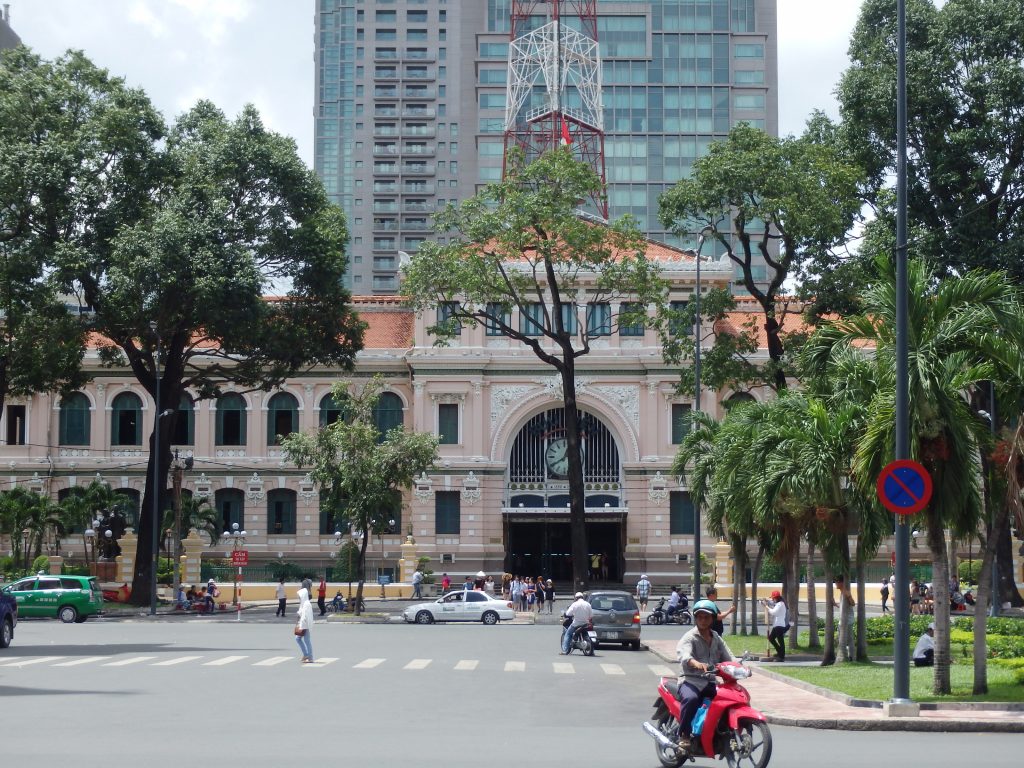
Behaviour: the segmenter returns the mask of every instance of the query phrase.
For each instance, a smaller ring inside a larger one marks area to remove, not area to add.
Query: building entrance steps
[[[1024,707],[991,703],[991,708],[982,709],[983,704],[976,704],[967,710],[954,703],[923,705],[919,717],[889,717],[884,713],[880,702],[871,702],[872,706],[857,706],[847,703],[848,697],[787,678],[761,666],[760,662],[750,662],[754,674],[742,684],[750,692],[752,705],[764,713],[770,724],[821,729],[856,730],[967,732],[1024,732]],[[648,650],[678,670],[678,664],[675,654],[676,640],[644,640]]]

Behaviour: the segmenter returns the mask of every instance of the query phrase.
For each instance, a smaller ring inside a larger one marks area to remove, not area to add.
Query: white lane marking
[[[103,666],[114,666],[118,667],[122,666],[126,666],[158,658],[154,656],[139,656],[137,657],[133,657],[103,664]]]
[[[240,655],[236,656],[229,656],[204,663],[203,666],[221,666],[236,662],[248,658],[248,656]]]
[[[460,671],[472,671],[476,669],[479,663],[479,660],[461,660],[455,665],[454,669]]]
[[[179,657],[155,663],[150,666],[172,666],[197,660],[203,658],[202,656],[194,655],[192,656],[187,656]]]
[[[560,662],[553,662],[552,667],[555,674],[574,674],[575,670],[572,663]]]
[[[4,666],[11,667],[20,667],[53,661],[64,657],[48,656],[46,657],[40,657],[5,663]]]
[[[82,665],[98,661],[102,661],[111,658],[108,656],[94,656],[90,657],[86,657],[77,659],[70,661],[54,664],[55,667],[68,667]]]
[[[354,665],[353,669],[370,669],[376,667],[386,660],[382,658],[368,658]]]
[[[402,668],[409,670],[421,670],[426,668],[431,663],[432,659],[413,659]]]
[[[522,661],[508,661],[505,663],[504,670],[506,672],[525,672],[526,663]]]
[[[305,666],[315,666],[319,667],[328,665],[337,661],[338,661],[338,657],[322,657],[315,659],[315,663]]]
[[[281,656],[277,657],[273,657],[259,661],[254,663],[253,666],[273,666],[296,658],[292,656]]]
[[[603,663],[600,665],[606,675],[625,675],[625,673],[621,666],[614,664],[609,664]]]
[[[653,664],[651,665],[647,665],[649,670],[654,674],[659,676],[668,677],[675,676],[676,672],[671,668],[664,665]]]

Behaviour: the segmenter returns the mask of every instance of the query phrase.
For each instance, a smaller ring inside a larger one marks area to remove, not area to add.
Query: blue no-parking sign
[[[928,471],[920,464],[912,460],[899,460],[890,463],[880,473],[877,483],[877,495],[882,504],[893,513],[903,515],[912,515],[924,509],[930,500],[934,488]]]

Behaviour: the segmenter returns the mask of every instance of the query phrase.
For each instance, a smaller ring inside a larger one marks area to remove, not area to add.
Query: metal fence
[[[287,565],[255,565],[241,567],[242,583],[275,583],[283,574],[287,582],[298,582],[304,574],[311,578],[317,577],[325,571],[326,581],[334,583],[346,583],[350,580],[346,566],[322,568]],[[201,578],[204,583],[212,577],[218,584],[233,583],[238,573],[237,567],[229,565],[218,565],[203,563],[201,570]],[[352,582],[357,581],[356,574],[352,573]]]

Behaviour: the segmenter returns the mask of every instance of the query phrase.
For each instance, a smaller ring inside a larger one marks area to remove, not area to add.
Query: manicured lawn
[[[884,700],[891,698],[893,693],[893,666],[871,663],[850,663],[825,667],[795,667],[771,666],[772,671],[858,698]],[[916,701],[1006,701],[1019,702],[1024,701],[1024,686],[1015,682],[1012,670],[989,664],[988,671],[989,694],[974,697],[971,692],[973,684],[973,667],[969,664],[954,664],[951,668],[952,696],[937,696],[932,693],[934,669],[910,667],[910,697]]]
[[[734,654],[739,656],[748,651],[753,655],[764,655],[768,647],[766,635],[730,635],[727,628],[723,639]],[[809,650],[806,646],[808,638],[806,633],[801,633],[799,637],[799,645],[793,649],[787,641],[787,653],[793,653],[821,655],[821,649]]]

